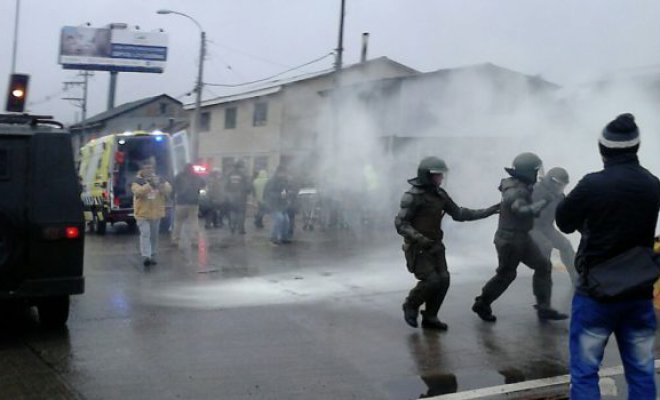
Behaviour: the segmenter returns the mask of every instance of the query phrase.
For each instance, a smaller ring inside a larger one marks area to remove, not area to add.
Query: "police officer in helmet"
[[[417,173],[417,177],[409,180],[411,186],[404,194],[401,200],[400,209],[395,219],[396,230],[404,239],[403,248],[408,269],[420,281],[410,292],[403,305],[404,320],[409,326],[416,327],[420,307],[424,304],[421,326],[426,329],[446,330],[448,325],[438,319],[438,313],[449,287],[450,277],[445,256],[445,247],[442,241],[443,236],[441,222],[444,215],[449,214],[455,221],[466,221],[482,219],[499,212],[499,204],[483,209],[476,210],[460,207],[455,203],[441,186],[448,170],[446,163],[437,157],[427,157],[420,161]]]
[[[548,204],[540,213],[534,221],[534,227],[531,233],[532,238],[538,246],[544,256],[550,260],[552,249],[558,249],[560,258],[566,269],[574,286],[576,285],[578,276],[574,266],[575,252],[569,240],[560,232],[555,227],[555,214],[558,203],[565,198],[564,191],[569,182],[569,174],[564,168],[558,167],[550,169],[535,185],[533,190],[532,199],[534,202],[542,199],[548,200]]]
[[[535,306],[539,318],[546,320],[564,320],[568,317],[550,307],[552,285],[550,260],[543,255],[529,234],[534,224],[534,219],[548,204],[548,199],[542,199],[535,202],[532,199],[533,188],[542,167],[542,161],[536,154],[527,152],[514,157],[512,168],[504,168],[510,177],[502,180],[499,188],[502,196],[498,228],[495,234],[494,242],[498,255],[499,264],[495,276],[488,281],[483,288],[481,295],[476,298],[472,309],[483,321],[496,322],[496,317],[492,314],[491,304],[505,291],[515,278],[517,267],[521,262],[534,270],[533,281],[533,291],[537,302]]]

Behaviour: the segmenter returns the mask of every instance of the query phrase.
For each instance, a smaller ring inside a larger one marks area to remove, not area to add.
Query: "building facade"
[[[266,170],[272,172],[279,164],[304,166],[312,161],[317,153],[321,136],[326,133],[324,115],[325,110],[331,106],[329,97],[320,94],[336,86],[347,85],[386,78],[415,75],[417,71],[383,57],[346,67],[339,72],[329,71],[306,75],[229,96],[225,96],[202,102],[201,115],[199,157],[213,167],[225,170],[237,160],[243,160],[250,171]],[[186,110],[192,110],[193,106],[186,106]]]

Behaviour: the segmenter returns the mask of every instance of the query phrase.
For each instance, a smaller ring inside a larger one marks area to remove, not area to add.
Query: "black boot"
[[[492,310],[490,305],[485,302],[479,297],[477,297],[473,306],[472,307],[472,311],[476,313],[481,319],[487,322],[496,322],[496,317],[492,314]]]
[[[445,331],[448,329],[448,325],[437,318],[437,316],[428,314],[424,311],[422,311],[422,318],[421,327],[425,329],[434,330],[440,330]]]
[[[418,318],[418,309],[412,306],[407,303],[403,303],[402,307],[404,314],[404,319],[406,323],[410,326],[414,328],[418,328],[417,316]]]
[[[546,307],[540,308],[542,307],[534,306],[537,310],[537,314],[539,319],[544,320],[564,320],[568,318],[568,315],[562,313],[550,307]]]

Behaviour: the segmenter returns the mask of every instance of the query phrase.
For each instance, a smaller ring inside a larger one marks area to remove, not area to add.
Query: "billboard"
[[[59,63],[66,69],[114,71],[143,72],[163,73],[167,57],[167,34],[160,32],[147,32],[124,29],[98,28],[64,26],[61,31]]]

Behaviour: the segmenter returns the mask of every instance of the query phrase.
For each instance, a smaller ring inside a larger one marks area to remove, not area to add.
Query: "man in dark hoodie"
[[[587,285],[588,274],[598,269],[602,263],[635,248],[652,250],[660,205],[660,181],[640,164],[636,154],[640,144],[638,129],[632,114],[622,114],[605,127],[599,139],[599,148],[605,168],[598,172],[587,174],[557,207],[556,224],[565,233],[579,231],[582,235],[575,264],[580,276],[572,304],[572,315],[570,329],[571,399],[600,399],[598,372],[609,337],[614,333],[623,364],[628,388],[628,399],[651,400],[656,398],[654,359],[656,320],[653,304],[653,283],[628,293],[606,299],[594,298]]]
[[[425,310],[421,312],[423,329],[447,330],[447,324],[439,320],[437,315],[448,290],[450,282],[450,277],[445,256],[445,247],[442,241],[443,235],[441,224],[443,216],[447,213],[456,221],[468,221],[482,219],[499,212],[499,204],[486,209],[474,210],[457,206],[445,190],[440,187],[448,170],[444,161],[435,157],[427,157],[420,162],[417,173],[417,177],[409,180],[411,186],[401,199],[400,210],[395,219],[395,227],[404,240],[403,248],[408,269],[420,281],[410,292],[403,305],[404,321],[412,327],[418,327],[417,320],[420,306],[425,303]]]
[[[533,239],[545,257],[550,259],[553,248],[559,251],[560,259],[566,268],[574,287],[577,283],[577,276],[574,265],[575,252],[569,240],[560,232],[554,226],[556,209],[559,202],[565,198],[564,191],[569,182],[569,174],[564,168],[556,167],[551,169],[535,184],[532,195],[532,201],[536,202],[542,199],[548,200],[548,204],[540,213],[534,221],[534,225],[531,235]]]
[[[264,188],[264,200],[269,210],[271,211],[273,224],[271,238],[271,242],[276,245],[287,243],[291,241],[290,219],[287,211],[290,206],[290,184],[288,175],[283,166],[279,165],[277,168],[273,177],[269,179]]]
[[[190,237],[189,238],[192,244],[197,243],[199,238],[199,202],[200,190],[204,188],[205,184],[204,180],[194,172],[193,164],[188,163],[181,172],[178,173],[174,180],[175,207],[174,224],[172,232],[172,243],[177,246],[180,245],[182,230],[186,225],[188,229]]]
[[[242,235],[246,233],[245,228],[245,222],[247,202],[248,195],[253,192],[252,184],[245,171],[245,163],[241,160],[237,160],[231,171],[227,174],[225,184],[223,188],[227,201],[229,209],[229,223],[231,234],[237,233]]]
[[[520,153],[513,161],[513,168],[504,168],[511,177],[502,180],[499,189],[502,194],[501,206],[498,227],[494,238],[499,264],[494,277],[489,280],[483,288],[481,295],[476,298],[472,309],[484,321],[495,322],[496,318],[492,312],[491,305],[508,287],[515,280],[517,267],[521,262],[533,269],[533,291],[537,302],[535,306],[539,318],[545,320],[564,320],[568,317],[550,307],[552,285],[550,260],[543,255],[529,234],[534,224],[534,219],[548,203],[548,199],[542,199],[536,202],[532,202],[532,191],[542,164],[541,159],[534,153]]]

